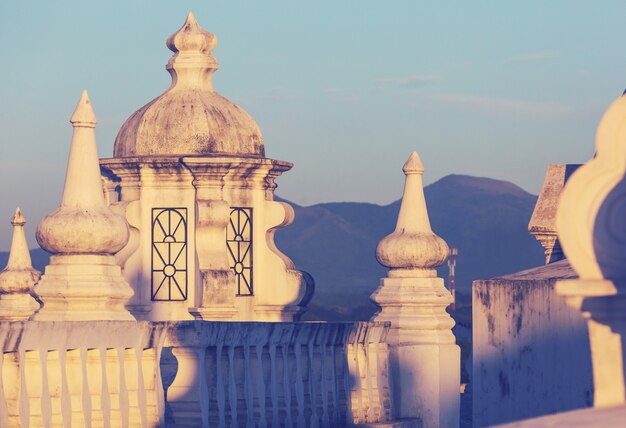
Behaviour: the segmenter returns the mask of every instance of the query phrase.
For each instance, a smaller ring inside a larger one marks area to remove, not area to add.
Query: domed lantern
[[[217,43],[216,36],[202,29],[190,12],[182,28],[167,39],[167,47],[174,52],[166,67],[173,80],[167,91],[132,114],[123,125],[116,138],[113,158],[100,160],[109,203],[125,216],[131,227],[130,243],[116,255],[128,282],[132,284],[135,294],[128,307],[138,319],[161,320],[192,319],[290,321],[302,314],[308,284],[302,274],[273,244],[274,231],[291,223],[294,217],[293,209],[287,204],[273,201],[276,178],[293,167],[292,163],[265,158],[262,135],[255,121],[244,110],[215,91],[211,79],[219,64],[211,54]]]

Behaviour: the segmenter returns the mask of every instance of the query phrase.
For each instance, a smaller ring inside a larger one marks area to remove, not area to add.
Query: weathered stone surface
[[[474,426],[479,427],[590,406],[593,399],[593,381],[590,347],[586,323],[579,313],[558,296],[555,290],[556,280],[577,278],[576,274],[565,259],[547,265],[488,280],[474,281],[472,302],[473,312],[473,370],[472,385]]]

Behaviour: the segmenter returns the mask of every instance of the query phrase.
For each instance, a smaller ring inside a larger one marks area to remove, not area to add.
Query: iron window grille
[[[188,291],[187,260],[187,208],[152,208],[152,217],[151,297],[152,301],[183,301],[187,299]]]
[[[226,234],[226,239],[231,263],[230,267],[235,276],[237,287],[237,296],[251,296],[254,294],[253,287],[253,240],[252,208],[231,207],[230,219]]]

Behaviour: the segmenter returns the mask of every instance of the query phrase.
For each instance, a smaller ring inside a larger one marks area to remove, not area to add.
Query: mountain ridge
[[[330,319],[337,320],[368,319],[377,308],[369,301],[369,296],[377,287],[380,279],[386,275],[386,269],[376,262],[375,250],[379,241],[394,230],[401,199],[383,206],[366,202],[332,202],[303,206],[292,203],[277,196],[276,200],[291,203],[296,213],[295,223],[276,232],[276,246],[295,262],[297,267],[312,274],[316,281],[316,290],[307,319]],[[472,280],[489,278],[519,271],[543,264],[543,249],[528,232],[527,228],[537,197],[509,182],[482,177],[455,174],[444,177],[424,188],[432,229],[445,240],[449,246],[458,248],[457,271],[457,288],[461,298],[469,299]],[[34,266],[42,271],[50,256],[44,250],[38,248],[31,251]],[[447,265],[438,268],[439,276],[447,279]],[[0,266],[4,266],[9,255],[0,252]]]

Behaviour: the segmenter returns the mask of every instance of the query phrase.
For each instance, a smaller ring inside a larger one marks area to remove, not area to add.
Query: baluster
[[[231,428],[238,428],[237,401],[237,397],[234,361],[234,354],[235,346],[229,346],[228,349],[229,373],[229,385],[228,389],[229,395],[229,400],[231,416]]]
[[[143,349],[140,345],[135,348],[135,354],[137,365],[137,399],[141,421],[143,427],[148,427],[147,412],[147,404],[146,391],[144,379],[143,362]],[[162,384],[160,379],[156,382]],[[157,361],[157,368],[159,365]]]
[[[111,423],[110,412],[111,412],[110,403],[107,374],[106,366],[107,364],[107,352],[106,348],[99,348],[100,361],[101,365],[101,397],[100,404],[104,427],[110,427]]]
[[[279,428],[278,403],[278,386],[277,381],[276,358],[276,345],[272,343],[269,345],[270,367],[270,391],[272,406],[272,428]]]
[[[263,345],[256,345],[257,363],[257,386],[258,392],[259,422],[259,428],[267,428],[266,413],[266,399],[264,378],[264,374],[262,358],[263,356]]]
[[[225,407],[225,396],[223,379],[222,368],[222,350],[223,346],[221,342],[217,344],[216,353],[216,375],[217,399],[219,418],[219,424],[220,428],[226,428]]]
[[[328,392],[326,375],[326,349],[325,336],[320,344],[321,364],[321,380],[322,402],[323,411],[322,418],[322,423],[324,428],[330,427],[330,420],[328,410]]]
[[[26,382],[26,359],[25,352],[22,348],[19,351],[19,359],[20,385],[19,407],[20,419],[21,426],[25,427],[29,427],[30,417],[30,407],[28,394]]]
[[[121,347],[116,348],[119,368],[119,409],[121,422],[123,427],[129,427],[129,400],[128,391],[126,383],[125,362],[125,349]],[[141,427],[146,427],[143,423]]]
[[[334,347],[334,343],[330,348],[331,359],[332,363],[331,369],[332,383],[332,397],[333,403],[332,422],[332,426],[339,426],[339,414],[340,416],[339,407],[339,394],[338,387],[339,381],[337,375],[335,345]]]
[[[378,342],[374,344],[375,348],[376,366],[378,401],[379,410],[378,415],[377,422],[381,422],[386,421],[385,412],[384,401],[384,397],[387,391],[384,385],[384,380],[383,371],[386,371],[386,367],[382,365],[381,349],[382,344]]]
[[[52,422],[52,405],[48,380],[48,367],[47,363],[48,357],[48,350],[39,350],[39,356],[40,360],[42,381],[41,384],[42,389],[41,392],[41,415],[44,426],[47,427],[51,426]]]
[[[207,347],[203,345],[199,350],[199,373],[200,379],[199,390],[201,411],[202,425],[203,428],[209,428],[210,403],[210,398],[208,380],[208,376],[206,367],[206,363],[207,355],[206,357]]]
[[[161,328],[163,329],[157,330],[155,343],[157,343],[153,351],[155,360],[155,374],[154,378],[156,397],[157,415],[160,428],[165,428],[165,394],[163,384],[161,369],[161,360],[164,343],[167,336],[167,328]]]
[[[62,347],[59,351],[59,362],[61,382],[61,411],[63,422],[65,428],[72,428],[72,408],[70,392],[68,387],[67,370],[67,350]]]
[[[254,404],[253,395],[252,380],[250,363],[250,346],[244,344],[244,375],[245,379],[244,386],[246,401],[247,416],[246,420],[246,424],[247,428],[254,428]]]
[[[360,388],[360,377],[358,365],[358,358],[355,344],[350,343],[345,346],[346,356],[345,378],[346,388],[346,399],[348,414],[349,418],[347,422],[356,424],[360,422],[359,414],[361,405]],[[356,410],[354,408],[356,403]]]
[[[82,374],[82,406],[83,416],[85,424],[85,428],[91,428],[91,398],[89,388],[88,378],[87,361],[87,349],[83,347],[84,348],[80,348],[80,355]]]
[[[289,348],[287,344],[283,344],[281,347],[282,356],[283,360],[283,380],[284,394],[286,414],[285,419],[285,426],[289,428],[293,427],[293,422],[291,412],[292,412],[291,405],[291,388],[289,376]]]
[[[309,365],[308,367],[309,371],[308,375],[309,381],[309,390],[311,407],[311,411],[310,424],[311,428],[319,428],[319,421],[317,413],[317,405],[315,385],[314,364],[313,355],[314,357],[314,341],[316,335],[312,334],[307,345],[308,351],[308,361]]]
[[[367,398],[367,405],[365,411],[366,422],[372,422],[374,418],[374,406],[372,378],[372,374],[370,360],[371,356],[369,351],[371,345],[366,340],[362,345],[364,359],[365,365],[365,379]]]
[[[294,351],[296,362],[296,394],[298,409],[298,428],[305,428],[306,424],[305,422],[304,405],[304,387],[303,382],[302,363],[301,359],[302,355],[301,344],[296,342],[294,345]]]

